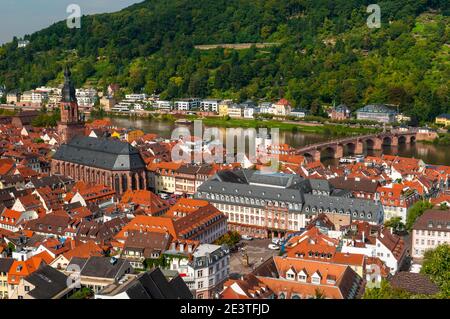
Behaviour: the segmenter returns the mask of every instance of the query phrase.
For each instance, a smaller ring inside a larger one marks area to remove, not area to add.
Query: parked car
[[[253,237],[249,235],[242,235],[241,238],[243,240],[249,240],[247,241],[253,240]]]
[[[274,244],[269,244],[268,247],[269,249],[274,250],[279,250],[280,248],[278,245]]]
[[[276,245],[279,245],[281,241],[281,239],[279,238],[275,238],[277,237],[273,238],[271,242]]]
[[[162,193],[158,196],[160,196],[160,198],[166,200],[170,198],[170,196],[168,194]]]

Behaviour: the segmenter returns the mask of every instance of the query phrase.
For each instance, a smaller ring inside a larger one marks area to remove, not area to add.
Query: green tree
[[[422,215],[427,209],[430,209],[434,206],[428,201],[423,200],[415,203],[409,210],[407,214],[406,223],[406,229],[411,230],[416,219]]]
[[[430,277],[431,280],[439,286],[445,298],[450,298],[450,245],[446,244],[438,245],[434,250],[427,250],[424,255],[423,266],[422,264],[421,273],[425,274]]]
[[[241,237],[239,233],[235,231],[228,231],[228,232],[216,240],[215,243],[217,245],[221,245],[225,244],[230,247],[234,247],[241,239]]]
[[[405,225],[402,221],[401,217],[394,217],[387,221],[386,221],[384,225],[393,229],[393,231],[397,233],[405,230]]]
[[[363,299],[409,299],[411,298],[411,294],[403,290],[399,289],[394,289],[387,280],[383,279],[381,283],[380,287],[368,288],[366,289],[364,294]]]

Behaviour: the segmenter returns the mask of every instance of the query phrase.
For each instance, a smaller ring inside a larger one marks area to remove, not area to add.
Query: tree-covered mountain
[[[65,20],[27,37],[31,44],[25,48],[17,48],[17,40],[0,47],[0,84],[4,83],[8,89],[28,89],[45,84],[59,84],[62,80],[62,70],[65,63],[71,63],[77,85],[92,85],[103,90],[109,83],[118,83],[128,91],[155,92],[168,99],[189,96],[245,99],[250,98],[272,100],[284,95],[297,106],[310,108],[317,113],[321,104],[346,103],[355,109],[366,103],[385,103],[398,104],[401,110],[420,120],[427,120],[438,114],[449,110],[450,53],[449,36],[449,0],[386,0],[377,2],[381,9],[382,26],[378,29],[368,29],[366,22],[368,15],[365,8],[374,1],[367,0],[148,0],[115,13],[82,17],[82,29],[68,29]],[[278,44],[270,47],[239,50],[226,49],[198,50],[193,46],[202,44],[240,43],[267,42]]]

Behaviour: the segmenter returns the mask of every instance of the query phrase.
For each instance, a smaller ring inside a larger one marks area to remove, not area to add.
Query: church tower
[[[84,126],[84,122],[81,115],[79,113],[77,101],[76,96],[76,91],[71,79],[71,74],[70,69],[66,66],[64,73],[65,80],[64,85],[62,91],[62,98],[60,104],[60,108],[61,120],[58,124],[57,130],[60,137],[60,144],[66,143],[76,135],[84,135],[85,128]]]

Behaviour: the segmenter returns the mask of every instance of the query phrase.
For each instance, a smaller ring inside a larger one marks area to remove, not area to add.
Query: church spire
[[[70,103],[73,102],[77,102],[76,97],[76,91],[73,83],[71,79],[71,73],[70,69],[66,64],[64,71],[64,76],[65,80],[64,81],[64,85],[62,91],[62,102]]]

